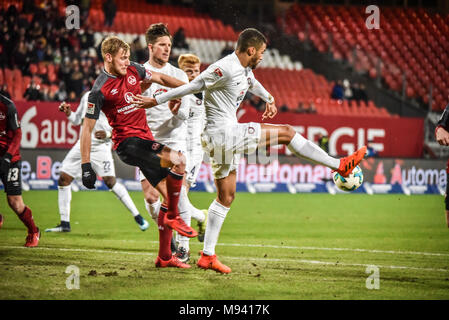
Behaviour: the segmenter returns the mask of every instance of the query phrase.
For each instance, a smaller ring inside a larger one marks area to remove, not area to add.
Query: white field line
[[[449,253],[437,253],[425,252],[403,251],[384,250],[368,249],[346,248],[331,248],[321,247],[299,246],[286,246],[268,245],[246,244],[220,243],[216,245],[226,246],[247,247],[274,248],[279,249],[313,250],[322,251],[344,251],[357,252],[380,253],[394,254],[415,255],[434,256],[438,256],[449,257]]]
[[[249,261],[250,260],[264,262],[288,262],[295,263],[312,264],[325,265],[342,266],[361,267],[365,267],[372,266],[372,264],[347,263],[337,262],[331,262],[311,260],[301,259],[284,259],[262,258],[255,258],[251,257],[241,258],[237,257],[221,256],[226,259]],[[90,249],[72,248],[57,248],[39,247],[30,249],[20,246],[0,246],[0,248],[11,249],[40,250],[60,251],[75,252],[101,253],[112,254],[136,255],[153,256],[157,256],[154,253],[138,252],[121,251],[107,250]],[[379,268],[396,269],[411,270],[424,271],[428,271],[449,272],[449,269],[422,268],[418,267],[402,266],[375,265]]]

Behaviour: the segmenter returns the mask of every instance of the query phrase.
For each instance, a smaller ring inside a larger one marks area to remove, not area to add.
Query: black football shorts
[[[155,141],[146,140],[136,137],[130,137],[122,141],[117,148],[117,154],[122,161],[127,164],[132,166],[136,166],[141,170],[143,174],[153,187],[156,187],[158,183],[168,175],[169,168],[162,168],[160,162],[161,158],[159,156],[164,146],[164,145]]]
[[[11,164],[8,171],[6,172],[2,172],[1,175],[1,179],[4,186],[4,190],[7,195],[21,195],[22,193],[21,178],[21,161],[17,161],[12,163]]]

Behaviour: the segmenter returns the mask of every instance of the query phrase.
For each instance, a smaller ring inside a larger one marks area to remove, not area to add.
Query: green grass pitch
[[[342,195],[312,194],[258,194],[238,193],[221,232],[217,252],[221,260],[232,268],[232,274],[224,275],[198,269],[195,264],[202,246],[195,238],[191,240],[191,269],[156,269],[154,263],[158,249],[158,229],[145,211],[141,192],[130,193],[140,211],[152,224],[146,232],[140,231],[131,216],[111,192],[73,192],[71,217],[72,233],[43,233],[38,248],[23,248],[26,234],[25,228],[3,200],[0,209],[6,219],[0,233],[0,299],[90,299],[235,300],[366,299],[449,299],[449,230],[446,226],[443,210],[443,197],[434,195],[409,196],[401,195],[377,195],[373,196],[357,194]],[[56,191],[30,191],[23,194],[25,202],[32,208],[36,223],[43,230],[59,223]],[[79,289],[68,290],[66,268],[73,265],[80,269]],[[215,194],[191,193],[191,200],[198,208],[207,208]],[[374,274],[367,269],[370,264],[378,268],[378,289],[368,289]]]

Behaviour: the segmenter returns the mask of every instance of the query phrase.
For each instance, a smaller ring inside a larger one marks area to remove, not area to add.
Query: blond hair
[[[106,54],[110,54],[114,57],[118,52],[121,48],[126,52],[130,50],[130,48],[129,44],[119,38],[120,37],[114,36],[109,36],[102,42],[101,47],[101,53],[104,60]]]
[[[197,64],[201,64],[200,58],[193,54],[183,54],[179,56],[178,60],[178,64],[179,68],[183,69],[186,67],[188,67]]]

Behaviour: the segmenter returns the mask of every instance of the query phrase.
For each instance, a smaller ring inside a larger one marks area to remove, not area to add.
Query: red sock
[[[178,214],[179,216],[178,205],[183,179],[183,175],[178,174],[170,171],[166,179],[167,192],[168,196],[167,203],[168,201],[168,208],[167,217],[170,219],[174,219]]]
[[[37,233],[38,231],[38,229],[35,224],[33,219],[32,212],[29,207],[25,207],[24,211],[20,214],[17,215],[19,218],[24,224],[28,229],[28,233]]]
[[[158,255],[162,260],[167,261],[171,259],[172,255],[171,246],[172,234],[172,230],[164,224],[164,218],[167,212],[167,208],[161,206],[160,211],[158,217],[159,241],[159,251]]]

